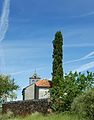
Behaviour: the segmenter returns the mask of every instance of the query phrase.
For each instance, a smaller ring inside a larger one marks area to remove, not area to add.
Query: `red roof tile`
[[[35,86],[44,87],[51,87],[50,82],[46,80],[40,80],[35,83],[37,85]]]

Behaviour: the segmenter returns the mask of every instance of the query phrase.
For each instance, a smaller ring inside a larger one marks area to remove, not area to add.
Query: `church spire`
[[[29,84],[32,84],[36,82],[41,79],[38,75],[37,76],[36,69],[34,73],[29,79]]]

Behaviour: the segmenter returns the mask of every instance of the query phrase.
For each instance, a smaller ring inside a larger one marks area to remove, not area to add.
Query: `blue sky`
[[[94,0],[39,0],[10,0],[10,4],[9,11],[7,18],[7,24],[5,32],[3,38],[0,43],[0,72],[10,74],[12,78],[14,77],[16,84],[20,85],[20,90],[18,90],[17,95],[18,95],[18,99],[21,99],[21,91],[24,87],[28,85],[28,80],[30,76],[34,73],[35,69],[40,77],[49,79],[50,77],[51,79],[52,63],[52,53],[53,49],[52,44],[52,40],[54,39],[54,35],[56,31],[60,30],[62,32],[64,40],[64,45],[63,49],[64,59],[63,61],[64,63],[63,67],[65,72],[77,70],[78,72],[80,71],[84,71],[84,72],[88,70],[93,71],[94,65],[94,21]],[[2,11],[4,0],[0,0],[0,19],[2,15]],[[0,22],[1,24],[1,19]]]

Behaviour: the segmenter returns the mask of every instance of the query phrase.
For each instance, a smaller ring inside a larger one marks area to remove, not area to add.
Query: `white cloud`
[[[64,45],[64,47],[94,47],[94,44],[90,44],[88,43],[86,44],[76,44]]]
[[[75,18],[78,17],[85,17],[94,15],[94,11],[90,11],[92,12],[85,13],[78,16],[70,16]]]
[[[72,70],[72,72],[76,72],[74,71],[81,72],[87,70],[94,67],[94,61],[92,62],[88,62],[90,63],[85,64],[78,68],[74,70]],[[91,58],[94,58],[94,51],[91,52],[83,57],[78,59],[65,62],[64,64],[67,64],[76,62],[84,60]]]
[[[92,11],[87,13],[86,13],[79,16],[80,17],[84,17],[94,15],[94,11]]]
[[[78,71],[76,72],[81,72],[89,69],[94,67],[94,61],[92,62],[90,62],[81,66],[81,67],[72,71],[73,72]]]
[[[0,43],[5,37],[5,35],[7,31],[9,22],[9,10],[10,4],[10,0],[4,0],[2,13],[0,21]]]
[[[25,70],[14,72],[9,73],[7,74],[13,75],[17,75],[25,73],[29,73],[34,72],[34,69],[27,69],[29,70]],[[49,68],[47,67],[39,67],[41,68],[37,68],[37,70],[43,70]]]
[[[65,62],[63,63],[66,64],[72,63],[84,60],[91,58],[94,58],[94,51],[91,52],[83,57],[82,57],[78,59],[72,60]]]
[[[91,56],[93,56],[94,58],[94,51],[91,52],[82,58],[84,59],[89,58]]]

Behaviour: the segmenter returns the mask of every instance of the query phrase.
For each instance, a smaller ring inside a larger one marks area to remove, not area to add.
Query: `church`
[[[51,81],[44,79],[42,79],[39,77],[38,76],[36,73],[36,72],[32,75],[33,76],[29,78],[29,85],[23,89],[22,94],[23,96],[23,100],[38,99],[45,99],[50,97],[49,87],[50,89],[51,87]]]

